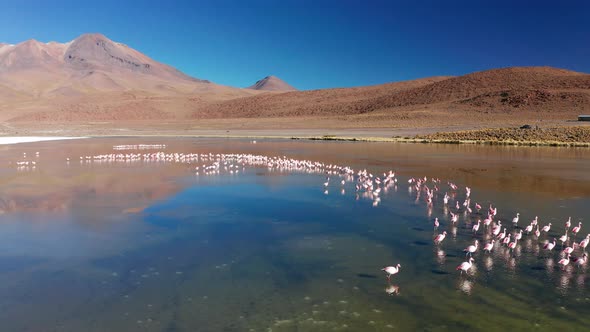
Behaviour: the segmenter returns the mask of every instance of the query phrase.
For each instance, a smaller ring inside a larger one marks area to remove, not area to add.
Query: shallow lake
[[[560,240],[552,252],[542,249],[546,241],[563,236],[567,218],[573,221],[565,247],[582,241],[590,231],[590,150],[570,148],[263,140],[164,138],[104,138],[0,146],[0,319],[3,331],[378,331],[543,330],[585,331],[590,322],[590,273],[587,266],[575,266],[573,257],[582,257],[583,249],[574,246],[571,263],[563,268],[557,263],[564,257]],[[497,241],[490,254],[481,250],[492,238],[492,226],[501,221],[511,235],[526,227],[537,215],[540,228],[552,222],[551,230],[538,236],[525,233],[513,251]],[[467,259],[463,250],[477,239],[481,243],[472,268],[462,275],[455,268]],[[486,218],[490,204],[498,209],[491,225],[473,233],[473,224]],[[373,191],[359,184],[357,173],[366,169],[374,186]],[[382,267],[400,263],[402,269],[388,281]],[[377,184],[393,170],[398,183]],[[467,186],[471,188],[470,214],[464,206]],[[432,238],[443,231],[448,233],[444,241],[436,246]],[[427,203],[426,188],[435,188],[432,204]],[[419,189],[407,180],[427,177]],[[571,229],[582,221],[581,231],[574,237]],[[295,165],[284,162],[287,158],[306,162]],[[451,212],[459,214],[457,224],[451,222]],[[515,227],[511,219],[520,212],[520,220]],[[450,194],[449,204],[442,203],[445,192]],[[434,218],[441,220],[437,231],[433,226]],[[119,153],[115,159],[97,156]],[[450,188],[448,182],[458,185],[456,192]],[[476,202],[483,208],[475,211]]]

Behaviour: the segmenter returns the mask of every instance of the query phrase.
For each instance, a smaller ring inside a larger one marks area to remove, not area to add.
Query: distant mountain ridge
[[[271,75],[264,78],[258,81],[253,85],[247,88],[249,89],[269,91],[297,91],[297,89],[287,83],[279,78]]]
[[[0,43],[0,121],[53,121],[57,122],[129,120],[184,120],[230,118],[304,118],[309,117],[338,118],[340,122],[356,117],[359,122],[379,120],[378,125],[396,125],[400,121],[459,121],[504,118],[515,119],[524,114],[535,119],[542,113],[545,118],[570,119],[577,113],[590,113],[590,75],[552,67],[516,67],[487,70],[456,77],[435,77],[363,87],[301,91],[275,76],[267,76],[248,88],[242,89],[220,85],[187,75],[172,67],[156,61],[124,44],[115,42],[100,33],[82,35],[68,43],[27,41],[15,45]]]

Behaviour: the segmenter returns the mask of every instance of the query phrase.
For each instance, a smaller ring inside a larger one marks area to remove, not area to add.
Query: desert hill
[[[258,81],[253,85],[247,88],[249,89],[269,91],[296,91],[297,89],[285,82],[279,78],[271,75],[264,78]]]
[[[590,75],[551,67],[513,67],[479,72],[457,77],[435,77],[410,81],[393,83],[368,87],[306,91],[254,96],[219,102],[193,112],[193,118],[220,117],[289,117],[312,116],[327,117],[346,116],[381,119],[390,121],[407,120],[459,118],[486,114],[500,117],[513,114],[525,117],[539,118],[539,114],[544,113],[543,117],[556,118],[570,118],[578,113],[590,112]]]
[[[27,41],[14,45],[0,44],[0,122],[9,123],[64,123],[102,121],[139,121],[193,123],[224,124],[227,119],[234,119],[239,126],[268,127],[280,122],[285,126],[292,126],[298,121],[301,126],[318,125],[348,127],[379,127],[402,126],[420,127],[432,125],[457,126],[479,123],[516,123],[547,120],[561,121],[575,119],[578,114],[590,112],[590,75],[552,67],[515,67],[488,70],[455,77],[434,77],[362,87],[299,91],[275,76],[268,76],[246,89],[233,88],[186,75],[172,67],[158,62],[126,45],[115,42],[100,34],[85,34],[67,43]]]

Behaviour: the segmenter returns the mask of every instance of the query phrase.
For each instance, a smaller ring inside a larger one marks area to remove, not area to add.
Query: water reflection
[[[14,167],[0,170],[4,185],[0,202],[5,209],[0,240],[0,304],[5,310],[0,317],[9,330],[42,330],[58,321],[62,331],[77,331],[93,325],[99,330],[202,330],[206,331],[291,330],[328,330],[345,327],[349,330],[375,329],[428,330],[435,326],[472,330],[494,325],[506,307],[537,313],[546,328],[557,327],[575,330],[588,322],[589,309],[566,296],[572,285],[584,299],[586,268],[570,264],[564,272],[555,267],[556,252],[540,251],[539,239],[525,233],[512,252],[501,244],[492,227],[484,226],[473,232],[473,225],[488,218],[488,203],[497,208],[494,225],[515,215],[516,207],[526,221],[537,213],[546,221],[563,217],[562,212],[551,207],[556,197],[569,197],[570,188],[579,198],[561,202],[575,218],[585,212],[588,177],[580,172],[588,163],[575,151],[558,153],[560,163],[550,161],[545,170],[535,161],[535,182],[523,168],[532,161],[516,150],[430,147],[414,146],[411,151],[433,152],[408,161],[396,155],[401,147],[384,147],[368,144],[350,145],[262,141],[255,145],[249,142],[218,140],[168,141],[163,155],[150,148],[121,155],[142,153],[138,156],[95,159],[112,153],[113,139],[82,144],[71,142],[53,152],[51,145],[43,145],[35,171],[25,175]],[[472,254],[476,261],[466,275],[454,269],[466,257],[462,251],[476,239],[482,244],[497,240],[490,254],[479,248]],[[581,320],[563,320],[549,311],[538,312],[537,305],[556,299]],[[405,268],[385,288],[375,270],[399,260]],[[256,165],[247,165],[221,155],[239,153],[270,156]],[[453,238],[434,246],[430,228],[435,217],[442,221],[437,234],[446,231]],[[312,172],[286,164],[288,159],[323,163]],[[478,319],[457,327],[456,303],[464,303],[463,312]],[[353,168],[375,167],[374,173],[348,174],[343,165]],[[399,189],[386,173],[394,164],[399,171]],[[427,175],[410,184],[405,194],[406,177],[417,174]],[[405,293],[394,301],[385,301],[383,294],[398,295],[401,283]],[[22,150],[18,154],[5,151],[9,160],[21,160]],[[513,322],[525,324],[526,315],[514,314]],[[146,161],[144,155],[164,158],[162,162]],[[509,224],[501,227],[513,234],[520,231]],[[36,316],[35,321],[23,319],[23,312]],[[495,305],[482,308],[481,303],[492,299]],[[397,312],[395,322],[384,313]],[[565,230],[551,230],[551,239]],[[437,163],[424,163],[425,158],[435,158]],[[582,249],[575,247],[573,254],[580,257]],[[64,305],[52,311],[57,300]],[[461,158],[459,164],[448,155]],[[52,199],[48,192],[60,193]],[[559,189],[548,186],[559,182]]]

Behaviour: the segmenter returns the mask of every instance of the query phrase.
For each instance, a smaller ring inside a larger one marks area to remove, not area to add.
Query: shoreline
[[[590,147],[590,143],[586,142],[539,141],[523,141],[507,140],[503,141],[483,140],[462,140],[440,139],[410,138],[362,137],[325,135],[327,136],[292,136],[258,135],[217,135],[211,134],[207,135],[199,134],[141,134],[133,135],[128,134],[124,135],[97,135],[69,137],[63,137],[39,136],[35,137],[27,136],[12,136],[0,137],[0,145],[4,145],[41,142],[49,141],[98,138],[163,138],[215,138],[238,139],[267,139],[290,140],[327,141],[352,142],[410,143],[413,144],[445,144],[456,145],[460,144],[473,145],[504,146],[538,146],[561,147]]]

